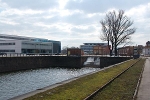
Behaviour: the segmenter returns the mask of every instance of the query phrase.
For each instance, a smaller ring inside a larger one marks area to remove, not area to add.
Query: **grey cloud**
[[[78,13],[79,14],[75,14],[68,16],[62,17],[61,20],[63,22],[72,23],[70,24],[77,25],[87,25],[92,24],[96,22],[99,22],[101,18],[102,17],[98,15],[90,18],[89,16],[88,18],[86,14],[82,14]]]
[[[27,22],[33,24],[34,23],[41,22],[45,24],[50,24],[48,25],[53,24],[59,22],[60,18],[59,16],[55,16],[51,18],[45,18],[43,17],[47,15],[45,14],[46,15],[42,14],[44,15],[33,15],[27,16],[23,16],[19,18],[20,20],[23,19],[22,22]]]
[[[28,0],[0,0],[2,2],[4,2],[8,4],[9,7],[6,9],[3,9],[6,7],[0,8],[0,10],[5,11],[3,10],[12,9],[10,7],[18,9],[20,9],[19,12],[23,12],[25,8],[37,11],[39,10],[43,13],[25,14],[19,14],[15,13],[11,14],[6,14],[4,15],[0,13],[1,20],[9,20],[15,23],[19,23],[20,24],[12,25],[4,23],[0,23],[1,31],[2,33],[6,33],[8,34],[14,31],[17,32],[17,35],[21,35],[37,37],[52,37],[51,39],[57,40],[61,40],[63,44],[71,46],[78,46],[85,42],[100,42],[100,40],[97,35],[99,33],[93,33],[99,30],[95,30],[101,27],[99,21],[104,18],[105,14],[104,16],[99,13],[103,13],[106,11],[111,8],[114,8],[126,10],[138,5],[143,4],[148,2],[149,1],[139,0],[128,0],[124,1],[120,0],[104,0],[106,1],[98,0],[81,0],[84,2],[78,2],[74,0],[69,0],[66,6],[65,10],[68,9],[73,12],[74,12],[75,9],[80,9],[77,11],[81,10],[81,12],[70,13],[72,14],[70,15],[64,14],[64,16],[60,16],[59,13],[61,11],[50,11],[46,9],[57,8],[58,6],[57,0],[42,0],[38,1]],[[136,19],[135,22],[133,26],[137,27],[137,33],[145,34],[149,34],[149,29],[150,25],[148,19],[150,15],[148,9],[143,19],[147,20],[145,21],[139,21],[139,23]],[[84,26],[88,27],[87,29],[81,28],[77,26]],[[93,16],[88,17],[88,14],[90,14]],[[39,26],[37,25],[35,24],[39,22]],[[49,27],[50,25],[53,26],[54,24],[54,27]],[[42,25],[40,27],[40,23],[44,24]],[[70,28],[70,30],[68,29],[63,29],[66,28]],[[48,17],[48,16],[53,16],[49,18]],[[133,15],[135,16],[138,20],[137,16]],[[9,13],[11,10],[7,12]],[[59,24],[57,27],[57,23]],[[66,27],[63,25],[67,25]]]
[[[25,31],[29,31],[30,29],[30,31],[39,30],[37,29],[30,24],[28,23],[21,23],[17,25],[10,25],[2,23],[0,23],[0,26],[2,30],[0,31],[4,32],[8,33],[6,32],[17,31],[19,33],[21,33]]]
[[[54,16],[51,18],[45,18],[42,16],[40,16],[37,20],[37,21],[46,23],[47,24],[53,24],[59,22],[60,22],[61,18],[58,16]]]
[[[1,0],[1,1],[6,3],[7,4],[11,7],[14,8],[19,8],[17,9],[24,8],[39,9],[45,9],[52,8],[56,6],[58,6],[58,4],[57,0],[37,0],[39,1],[33,0]]]
[[[20,16],[16,15],[11,15],[5,16],[4,20],[9,20],[10,19],[15,22],[20,24],[17,26],[18,25],[14,26],[11,26],[14,28],[18,30],[19,28],[20,30],[20,26],[22,30],[23,28],[24,27],[33,28],[33,25],[36,23],[41,22],[45,24],[50,24],[48,25],[55,23],[59,21],[59,17],[57,16],[55,16],[51,18],[45,18],[42,16],[47,16],[46,12],[45,14],[40,15],[42,14],[29,15],[31,16],[27,15]],[[4,27],[7,28],[7,27],[8,26]]]
[[[81,34],[84,33],[90,33],[96,30],[95,29],[93,26],[90,26],[86,29],[74,28],[71,29],[71,31],[76,32]]]
[[[138,5],[144,4],[149,2],[149,0],[131,0],[133,1],[129,0],[82,0],[82,2],[77,0],[76,1],[70,0],[66,6],[67,9],[78,9],[82,10],[87,13],[101,12],[101,11],[103,12],[111,8],[121,9],[126,10],[135,6]]]
[[[147,11],[145,15],[146,18],[150,18],[150,12],[149,14],[150,10],[150,9],[147,9]]]
[[[98,39],[87,38],[83,38],[79,37],[77,38],[71,37],[69,38],[62,38],[61,41],[63,41],[62,46],[63,44],[62,48],[64,46],[73,47],[71,46],[77,47],[81,47],[79,46],[84,44],[83,43],[91,42],[92,40],[93,43],[97,43],[101,42],[100,39],[96,38]]]
[[[63,38],[67,36],[69,36],[69,34],[65,32],[61,32],[60,30],[58,31],[52,29],[52,31],[50,28],[48,35],[51,35],[57,37],[63,37]]]

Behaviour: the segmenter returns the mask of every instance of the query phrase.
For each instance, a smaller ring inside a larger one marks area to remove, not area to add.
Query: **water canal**
[[[56,68],[47,68],[43,69],[29,70],[16,72],[3,74],[0,74],[0,100],[6,100],[22,94],[24,94],[35,90],[41,88],[57,83],[71,78],[79,76],[85,74],[95,71],[100,70],[99,68],[90,68],[87,67],[79,69],[74,69]]]

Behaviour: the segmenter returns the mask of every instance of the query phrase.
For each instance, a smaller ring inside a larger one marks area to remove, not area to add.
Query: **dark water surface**
[[[76,69],[72,69],[54,68],[47,68],[43,69],[29,70],[16,72],[3,74],[0,74],[0,100],[6,100],[16,96],[30,92],[35,90],[41,88],[57,83],[68,79],[82,75],[88,73],[95,71],[100,70],[99,68],[90,68],[84,67],[86,68]]]

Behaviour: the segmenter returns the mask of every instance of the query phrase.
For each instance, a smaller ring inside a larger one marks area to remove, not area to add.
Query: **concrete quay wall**
[[[0,57],[0,73],[10,72],[24,70],[40,68],[57,67],[74,68],[82,68],[84,63],[87,59],[89,57],[77,57],[61,56],[32,56],[28,57]],[[111,65],[122,62],[123,61],[131,59],[131,57],[100,57],[100,65],[98,67],[102,68]]]
[[[100,60],[100,67],[102,68],[112,65],[125,61],[133,58],[134,57],[102,57]]]
[[[80,68],[83,66],[81,66],[84,61],[85,58],[86,60],[86,57],[83,57],[81,60],[81,57],[75,57],[59,56],[31,56],[33,57],[29,56],[31,57],[0,57],[0,73],[3,72],[10,72],[24,70],[33,69],[40,68],[57,67],[75,68]]]

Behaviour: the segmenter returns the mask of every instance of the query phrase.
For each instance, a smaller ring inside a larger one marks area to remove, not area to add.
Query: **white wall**
[[[16,43],[15,48],[15,53],[21,53],[21,49],[22,41],[20,40],[16,40],[15,43]]]
[[[16,51],[11,53],[21,53],[21,41],[19,40],[15,41],[17,40],[8,40],[6,41],[0,41],[0,43],[15,43],[15,45],[0,45],[0,50],[14,50]],[[6,52],[9,53],[11,52]]]
[[[150,47],[148,48],[143,48],[143,52],[142,50],[143,55],[148,56],[150,56]]]
[[[15,52],[6,52],[9,53],[21,53],[22,51],[21,52],[22,47],[24,49],[41,49],[52,50],[53,46],[52,48],[52,42],[36,42],[30,41],[16,40],[9,40],[5,41],[0,41],[0,44],[3,43],[15,43],[15,45],[0,45],[0,51],[1,50],[15,50]],[[26,43],[28,44],[23,44]]]

